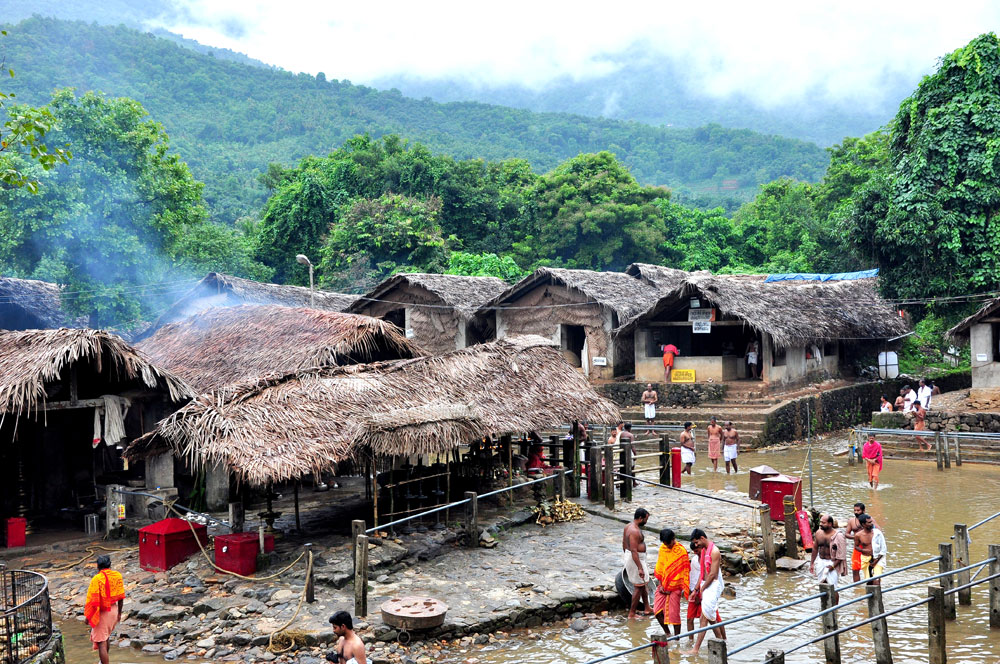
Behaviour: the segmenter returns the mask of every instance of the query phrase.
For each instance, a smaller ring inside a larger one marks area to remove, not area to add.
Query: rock
[[[295,597],[295,593],[290,590],[282,589],[275,592],[271,597],[272,600],[279,601],[288,601]]]
[[[146,653],[157,653],[161,651],[161,646],[157,644],[148,644],[141,647],[141,652]]]
[[[788,557],[777,558],[776,565],[778,569],[789,571],[793,571],[801,569],[805,567],[809,564],[809,561],[796,559]]]
[[[223,601],[217,598],[202,598],[192,606],[192,613],[195,615],[201,615],[221,610],[223,607]]]
[[[209,637],[204,639],[197,641],[195,645],[199,648],[206,649],[212,648],[215,644],[215,637]]]
[[[574,631],[581,632],[587,629],[588,623],[582,619],[576,618],[578,619],[573,620],[570,626]]]

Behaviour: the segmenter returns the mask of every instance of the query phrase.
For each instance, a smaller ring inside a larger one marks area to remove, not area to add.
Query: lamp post
[[[314,288],[313,265],[308,257],[303,254],[299,254],[296,256],[296,260],[300,265],[308,266],[309,272],[310,294],[310,305],[312,309],[315,306],[314,299]]]

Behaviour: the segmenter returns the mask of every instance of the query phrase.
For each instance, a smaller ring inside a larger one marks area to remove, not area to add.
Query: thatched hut
[[[407,336],[429,352],[444,353],[496,339],[495,319],[491,315],[479,316],[478,311],[483,304],[503,292],[508,285],[499,278],[454,275],[412,273],[394,275],[360,298],[349,307],[348,311],[371,316],[391,322],[404,330]]]
[[[61,308],[61,289],[58,285],[43,281],[5,277],[0,277],[0,329],[9,330],[53,329],[61,327],[76,327],[76,321],[71,320]]]
[[[220,308],[243,305],[273,305],[291,307],[307,307],[322,310],[344,312],[359,296],[297,286],[270,284],[213,272],[205,277],[161,315],[152,325],[133,339],[140,340],[149,337],[165,324],[182,320],[210,308]]]
[[[153,427],[156,422],[194,394],[181,379],[155,366],[116,335],[91,329],[55,329],[0,332],[0,498],[0,505],[5,516],[63,514],[80,517],[75,526],[83,528],[82,512],[93,511],[94,502],[104,500],[97,490],[98,484],[122,482],[137,475],[142,468],[124,469],[119,448]]]
[[[891,305],[878,295],[874,277],[819,280],[782,280],[764,275],[713,275],[707,272],[689,273],[676,287],[659,297],[650,308],[625,322],[615,334],[633,338],[637,381],[663,381],[662,347],[671,343],[681,351],[674,366],[675,370],[694,370],[696,381],[725,381],[748,377],[745,352],[750,342],[757,341],[760,347],[762,380],[772,384],[788,384],[838,374],[846,356],[861,347],[905,333],[907,325]]]
[[[592,380],[603,380],[632,374],[634,370],[634,355],[630,338],[615,338],[612,332],[623,322],[647,309],[656,301],[658,290],[650,284],[623,273],[542,267],[483,306],[482,316],[495,311],[497,336],[502,339],[512,335],[532,334],[551,339],[562,351],[565,358]]]
[[[945,333],[947,337],[959,343],[968,343],[970,347],[972,388],[970,396],[975,402],[992,403],[1000,402],[1000,297],[985,303],[973,314],[964,319]]]

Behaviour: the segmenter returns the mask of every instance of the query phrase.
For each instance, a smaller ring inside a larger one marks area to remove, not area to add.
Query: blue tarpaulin
[[[765,280],[765,282],[793,281],[849,281],[876,277],[878,274],[878,268],[868,270],[852,272],[825,274],[795,273],[779,274],[771,274]]]

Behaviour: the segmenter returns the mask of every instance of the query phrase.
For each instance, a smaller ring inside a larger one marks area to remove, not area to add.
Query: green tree
[[[683,206],[667,199],[657,201],[664,221],[666,238],[662,247],[660,263],[674,268],[688,270],[709,270],[715,272],[740,266],[737,250],[740,237],[731,220],[726,216],[721,208],[704,211]]]
[[[518,281],[530,273],[526,270],[520,268],[511,255],[498,256],[494,253],[471,254],[467,252],[453,251],[449,257],[448,267],[444,274],[472,276],[490,276],[499,278],[511,283]]]

